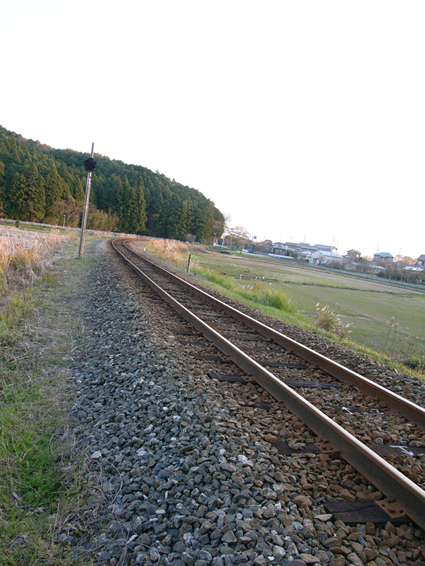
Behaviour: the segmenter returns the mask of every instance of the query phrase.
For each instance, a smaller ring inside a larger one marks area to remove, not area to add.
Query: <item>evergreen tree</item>
[[[148,232],[153,235],[161,237],[164,236],[163,230],[164,216],[163,218],[164,208],[164,203],[162,195],[160,191],[154,188],[150,193],[150,197],[149,208],[147,211],[147,222]]]
[[[146,204],[144,194],[144,187],[142,178],[138,178],[138,183],[137,195],[138,201],[138,215],[139,227],[136,233],[141,233],[145,230],[146,226],[147,217],[146,212]]]
[[[74,180],[70,174],[67,167],[66,163],[62,161],[57,169],[59,174],[63,181],[65,185],[67,190],[67,194],[73,196],[73,182]]]
[[[120,177],[113,175],[112,178],[110,198],[111,196],[111,210],[119,215],[120,215],[121,211],[125,206],[123,185]]]
[[[181,234],[182,228],[181,224],[182,212],[182,205],[180,199],[177,194],[172,194],[169,189],[165,193],[164,204],[165,208],[164,221],[164,225],[165,237],[175,239],[181,239]]]
[[[199,241],[203,242],[208,243],[212,242],[213,238],[214,230],[214,223],[213,208],[211,204],[208,204],[203,210],[199,210],[199,214],[197,219],[196,230],[196,234]]]
[[[81,180],[77,177],[74,181],[73,186],[73,191],[72,193],[75,200],[80,201],[84,201],[85,199],[85,190],[83,187]]]
[[[182,204],[180,223],[179,239],[186,240],[186,235],[190,233],[190,228],[192,223],[193,213],[193,209],[191,201],[189,199],[185,199]]]
[[[47,176],[45,181],[46,211],[46,215],[52,215],[54,212],[54,204],[62,198],[66,192],[63,181],[59,175],[55,166],[53,164],[53,168]]]
[[[27,202],[26,181],[24,175],[16,171],[10,185],[9,193],[7,215],[14,219],[23,219],[23,215],[25,212],[25,203]]]
[[[124,232],[131,233],[137,233],[139,228],[138,213],[138,201],[136,189],[130,185],[127,177],[125,177],[122,189],[122,193],[120,193],[121,199],[119,214],[119,219],[121,228]]]
[[[45,213],[45,194],[44,181],[38,172],[37,166],[34,164],[28,171],[25,177],[27,185],[26,189],[27,193],[27,201],[25,209],[26,210],[25,215],[27,217],[22,217],[22,220],[27,220],[35,222],[41,221],[44,217]]]
[[[45,202],[44,181],[38,174],[37,165],[33,165],[24,175],[18,172],[15,173],[12,181],[10,194],[14,197],[9,202],[8,214],[13,218],[36,222],[43,219],[45,212]]]
[[[5,165],[1,160],[0,162],[0,203],[3,203],[5,184],[4,180],[5,172]]]

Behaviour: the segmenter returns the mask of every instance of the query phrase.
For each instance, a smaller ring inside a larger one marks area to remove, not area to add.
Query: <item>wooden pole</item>
[[[84,248],[84,240],[86,228],[88,212],[89,197],[90,193],[91,177],[92,172],[90,170],[87,175],[86,187],[85,194],[85,199],[83,211],[81,230],[79,250],[78,259],[82,259]],[[91,158],[93,158],[94,152],[94,143],[92,143]]]

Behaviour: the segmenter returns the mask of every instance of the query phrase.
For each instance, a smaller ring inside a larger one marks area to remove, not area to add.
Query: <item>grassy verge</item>
[[[348,333],[340,333],[340,320],[334,316],[335,326],[330,325],[326,328],[321,328],[315,324],[314,320],[299,311],[289,297],[280,289],[264,281],[258,276],[252,283],[246,283],[241,274],[240,279],[223,274],[220,270],[209,266],[209,261],[200,262],[198,255],[192,255],[194,259],[191,264],[190,272],[200,278],[200,282],[205,286],[221,293],[267,315],[282,321],[316,331],[320,334],[346,345],[348,344]],[[143,242],[143,248],[147,251],[164,260],[171,263],[180,271],[186,268],[190,249],[185,243],[162,240],[152,240],[147,243]],[[235,266],[234,273],[239,273],[240,269]]]
[[[0,334],[0,564],[14,565],[74,564],[76,526],[70,521],[70,516],[83,509],[89,492],[81,452],[76,446],[69,417],[69,407],[73,400],[73,393],[67,382],[69,362],[72,350],[83,337],[83,326],[78,313],[81,307],[80,289],[88,266],[88,259],[83,262],[74,261],[76,245],[59,239],[41,245],[36,241],[24,247],[20,242],[14,249],[2,236],[3,247],[2,280]],[[9,244],[8,255],[4,249]]]
[[[425,335],[423,331],[423,313],[424,297],[419,289],[414,295],[409,291],[390,286],[379,281],[364,281],[330,272],[323,273],[312,269],[291,265],[287,266],[268,258],[219,254],[197,247],[195,251],[185,244],[165,241],[152,241],[143,245],[151,252],[167,261],[171,261],[180,270],[184,269],[188,255],[192,251],[191,273],[196,273],[203,285],[222,293],[276,319],[311,330],[336,342],[398,369],[420,377],[425,372]]]
[[[238,300],[244,300],[253,305],[260,305],[271,308],[278,311],[284,311],[288,313],[295,314],[296,310],[293,304],[284,292],[260,281],[256,281],[251,284],[245,284],[241,281],[235,280],[221,274],[217,270],[202,266],[197,261],[191,265],[191,272],[203,278],[203,280],[216,285],[220,288],[231,294]],[[187,265],[188,248],[185,244],[178,242],[155,240],[149,242],[147,250],[171,262],[179,268],[183,268]]]

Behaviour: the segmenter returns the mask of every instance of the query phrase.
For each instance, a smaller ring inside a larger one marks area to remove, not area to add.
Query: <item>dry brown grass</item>
[[[17,290],[32,286],[46,273],[51,266],[55,251],[62,247],[64,241],[67,237],[53,232],[38,238],[31,237],[27,235],[18,235],[6,232],[0,235],[0,291],[3,295],[13,290]]]
[[[187,254],[189,250],[187,245],[182,242],[167,240],[152,239],[148,241],[147,248],[157,255],[179,266],[184,267],[186,263],[187,257],[183,254]]]

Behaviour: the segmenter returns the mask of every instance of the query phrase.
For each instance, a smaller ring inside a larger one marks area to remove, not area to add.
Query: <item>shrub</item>
[[[342,270],[344,269],[344,265],[340,262],[335,260],[330,262],[327,265],[327,267],[334,269]]]

